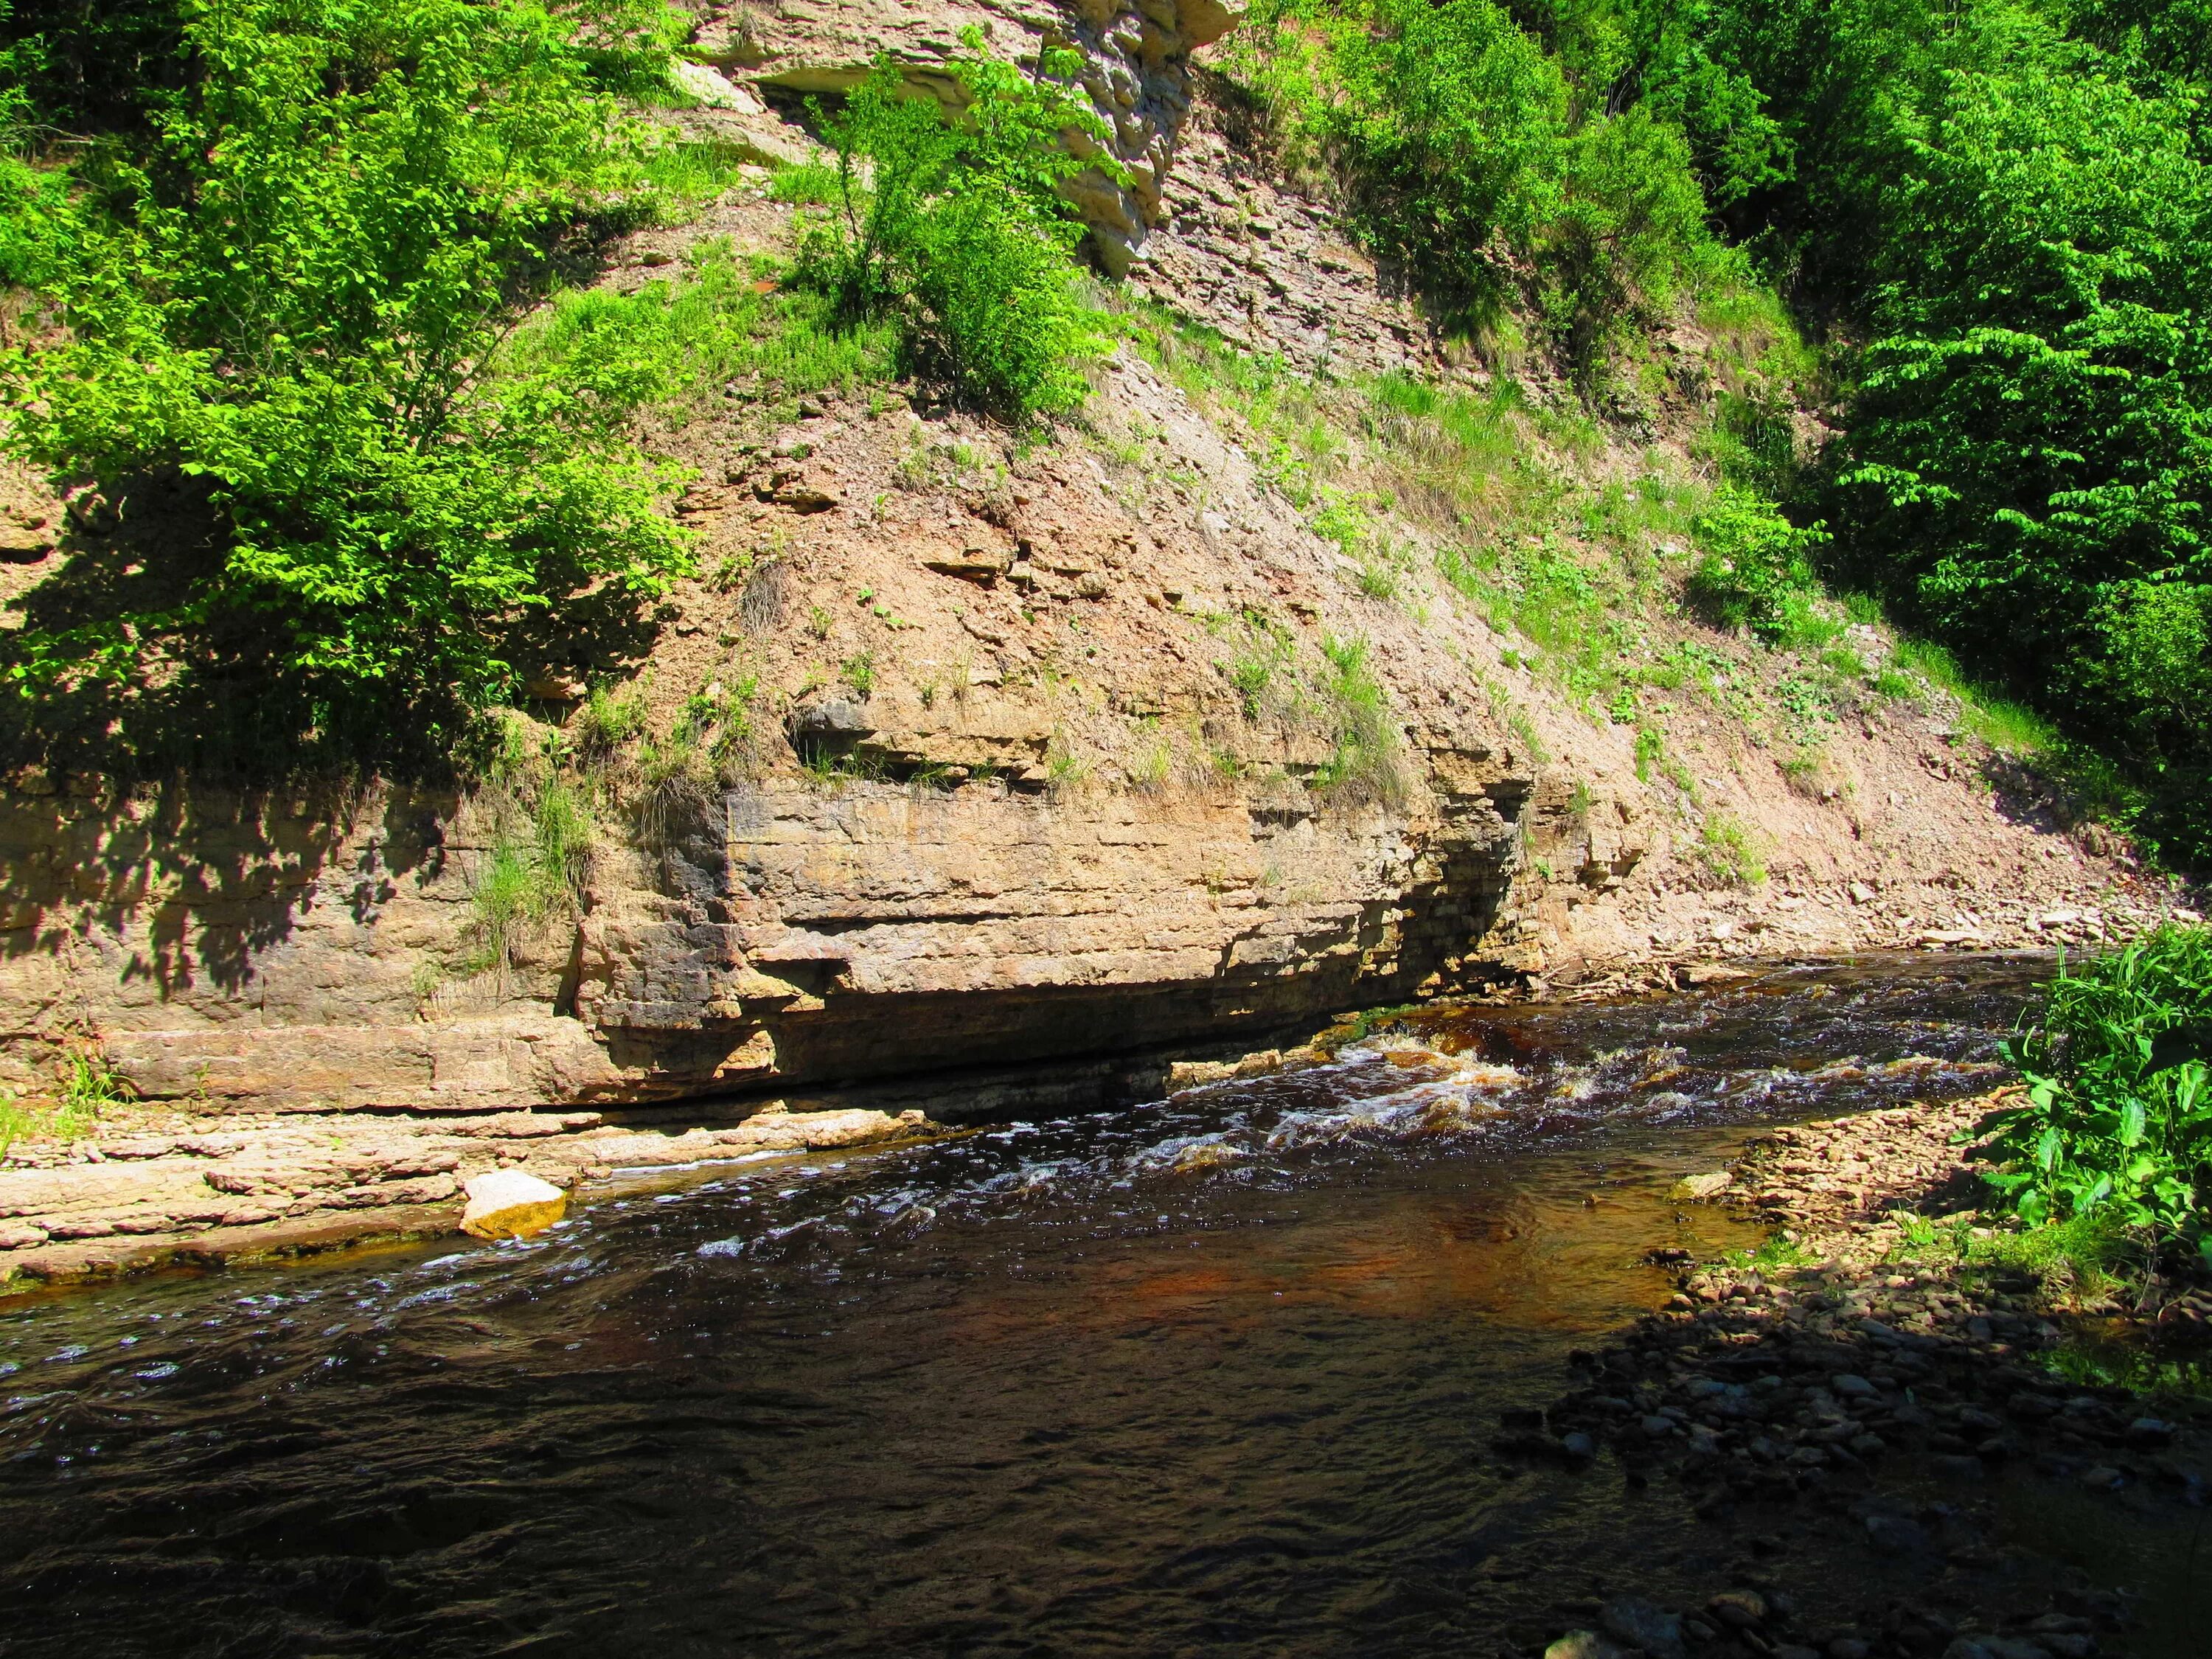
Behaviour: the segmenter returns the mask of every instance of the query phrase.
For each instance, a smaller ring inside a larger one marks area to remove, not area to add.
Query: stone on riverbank
[[[1544,1659],[1626,1659],[1623,1650],[1602,1635],[1588,1630],[1577,1630],[1570,1632],[1550,1644],[1545,1650]]]
[[[462,1230],[475,1237],[491,1239],[526,1237],[555,1224],[565,1214],[568,1196],[561,1188],[519,1170],[505,1169],[473,1177],[466,1184],[468,1204],[461,1220]]]
[[[1643,1650],[1653,1659],[1683,1659],[1686,1652],[1680,1617],[1645,1599],[1633,1595],[1617,1598],[1604,1607],[1601,1619],[1607,1632],[1626,1644]]]
[[[1673,1194],[1677,1199],[1695,1201],[1711,1200],[1728,1193],[1734,1185],[1734,1178],[1729,1172],[1723,1170],[1703,1173],[1686,1177],[1677,1183]]]

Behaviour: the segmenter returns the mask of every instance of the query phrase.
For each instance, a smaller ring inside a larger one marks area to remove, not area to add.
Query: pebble
[[[1765,1623],[1769,1612],[1767,1602],[1757,1591],[1739,1589],[1722,1593],[1711,1598],[1706,1605],[1706,1612],[1720,1624],[1740,1630],[1754,1628]]]

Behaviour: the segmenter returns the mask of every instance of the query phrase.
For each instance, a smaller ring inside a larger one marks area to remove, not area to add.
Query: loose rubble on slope
[[[2127,1651],[2128,1601],[2005,1540],[1986,1493],[2014,1474],[2119,1501],[2202,1506],[2212,1494],[2212,1437],[2203,1402],[2155,1405],[2125,1388],[2072,1382],[2048,1359],[2093,1319],[2126,1316],[2124,1338],[2193,1341],[2201,1364],[2209,1296],[2198,1288],[2128,1309],[2057,1289],[2014,1267],[1913,1259],[1897,1209],[1944,1214],[1973,1237],[1972,1130],[2009,1091],[1976,1099],[1911,1106],[1768,1133],[1731,1169],[1685,1181],[1681,1201],[1737,1201],[1779,1223],[1801,1265],[1682,1264],[1680,1293],[1615,1343],[1577,1356],[1578,1384],[1541,1411],[1510,1412],[1491,1446],[1500,1459],[1617,1474],[1632,1487],[1676,1486],[1700,1521],[1744,1544],[1741,1571],[1702,1603],[1670,1609],[1628,1595],[1546,1647],[1547,1659],[1611,1659],[1623,1652],[1791,1659],[2077,1659]],[[1778,1533],[1785,1527],[1863,1553],[1871,1596],[1839,1599],[1830,1571],[1808,1589],[1809,1570]],[[1554,1628],[1578,1616],[1559,1608]]]

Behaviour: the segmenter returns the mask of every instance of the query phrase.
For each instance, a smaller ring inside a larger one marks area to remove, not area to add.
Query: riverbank
[[[449,1235],[460,1230],[464,1188],[474,1176],[517,1169],[570,1193],[627,1172],[898,1142],[933,1130],[919,1109],[890,1112],[862,1107],[793,1111],[774,1102],[658,1126],[613,1121],[599,1112],[227,1116],[212,1120],[161,1110],[126,1109],[86,1139],[20,1146],[0,1171],[0,1283],[106,1279],[182,1261],[204,1264],[314,1254],[349,1244]]]
[[[1677,1294],[1601,1351],[1578,1355],[1579,1383],[1542,1412],[1510,1414],[1492,1448],[1501,1459],[1615,1467],[1629,1486],[1677,1486],[1700,1522],[1741,1545],[1740,1570],[1703,1605],[1669,1609],[1632,1596],[1555,1613],[1548,1659],[1606,1659],[1622,1650],[1804,1659],[2075,1659],[2125,1651],[2144,1607],[2130,1586],[2097,1582],[2023,1546],[1990,1494],[2002,1486],[2032,1507],[2081,1498],[2114,1510],[2203,1505],[2212,1470],[2212,1413],[2203,1396],[2207,1292],[2199,1285],[2131,1283],[2014,1233],[1974,1208],[1973,1127],[2013,1095],[2008,1089],[1962,1101],[1906,1105],[1759,1135],[1734,1164],[1683,1182],[1681,1202],[1731,1204],[1778,1227],[1761,1250],[1727,1262],[1681,1261]],[[1899,1596],[1889,1575],[1863,1600],[1825,1568],[1817,1589],[1798,1584],[1814,1540],[1824,1555],[1848,1542],[1875,1557],[1927,1565],[1918,1593]],[[2197,1395],[2137,1392],[2115,1378],[2180,1380],[2193,1365]]]
[[[601,1109],[246,1111],[219,1103],[110,1102],[74,1139],[25,1139],[0,1155],[0,1284],[102,1279],[181,1261],[205,1264],[314,1254],[351,1243],[447,1236],[459,1230],[465,1183],[488,1170],[518,1168],[583,1200],[634,1172],[893,1142],[963,1123],[1082,1114],[1312,1066],[1368,1033],[1377,1016],[1348,1013],[1307,1041],[1250,1050],[1237,1043],[1087,1058],[1052,1066],[925,1073],[904,1082],[771,1099],[730,1098]],[[1650,962],[1629,976],[1549,991],[1532,978],[1484,995],[1424,1003],[1419,1024],[1451,1019],[1454,1006],[1540,1007],[1547,1001],[1635,1004],[1654,993],[1712,996],[1783,966],[1718,954]],[[1791,1187],[1731,1189],[1785,1224],[1814,1216],[1854,1190],[1848,1158],[1823,1188],[1784,1201]],[[1954,944],[1862,959],[1915,964],[2007,961]],[[1915,1152],[1911,1171],[1932,1170],[1947,1118]],[[1887,1062],[1888,1083],[1939,1063],[1926,1055]]]

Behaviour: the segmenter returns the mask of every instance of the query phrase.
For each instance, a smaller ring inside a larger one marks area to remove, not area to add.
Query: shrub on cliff
[[[656,506],[669,482],[632,447],[627,422],[655,382],[616,353],[501,358],[500,342],[643,187],[648,138],[617,111],[613,88],[666,60],[666,11],[638,0],[219,1],[173,8],[174,73],[79,151],[73,191],[10,199],[7,231],[58,329],[0,360],[14,446],[57,474],[92,480],[126,510],[158,495],[203,528],[42,589],[24,629],[8,636],[4,673],[22,697],[48,708],[78,699],[98,724],[119,698],[175,703],[194,679],[233,684],[269,738],[307,734],[386,750],[404,727],[434,750],[450,718],[506,691],[514,630],[574,594],[650,596],[684,560],[682,541]],[[116,21],[47,6],[63,22],[15,46],[39,53],[56,86]]]
[[[1746,627],[1771,642],[1784,638],[1816,587],[1810,556],[1827,540],[1823,528],[1793,526],[1765,498],[1734,485],[1722,484],[1705,509],[1692,519],[1692,532],[1701,555],[1686,584],[1686,597],[1713,622],[1723,627]]]
[[[981,53],[981,34],[969,33],[971,55],[950,64],[968,102],[954,115],[933,100],[906,95],[897,67],[884,57],[834,118],[817,113],[838,156],[828,210],[811,220],[798,277],[832,296],[842,317],[855,325],[888,316],[902,326],[909,368],[945,382],[970,400],[1017,422],[1073,408],[1088,392],[1083,368],[1103,347],[1072,256],[1082,230],[1055,187],[1084,167],[1061,141],[1071,131],[1103,145],[1106,136],[1091,106],[1049,77],[1070,68],[1073,54],[1045,53],[1037,80]]]
[[[1664,311],[1679,292],[1735,270],[1705,227],[1705,204],[1681,126],[1655,109],[1596,95],[1598,67],[1552,51],[1505,6],[1483,0],[1263,0],[1230,49],[1231,63],[1270,109],[1294,158],[1342,174],[1370,244],[1404,264],[1442,307],[1476,331],[1491,326],[1516,300],[1541,314],[1559,354],[1588,386],[1601,379],[1631,319]]]

